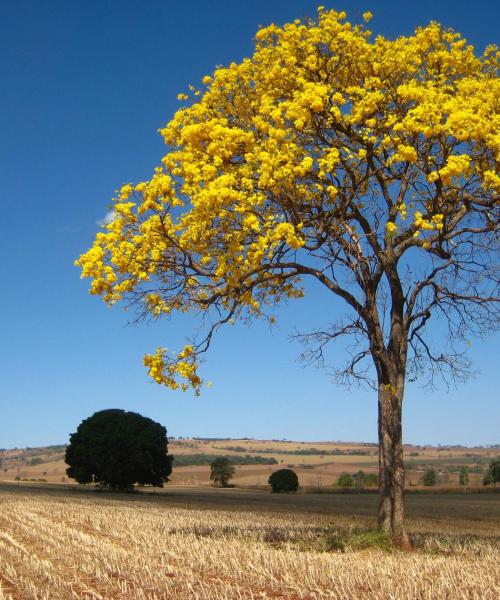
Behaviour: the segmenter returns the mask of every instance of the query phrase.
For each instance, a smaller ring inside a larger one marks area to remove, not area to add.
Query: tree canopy
[[[396,40],[372,36],[366,25],[348,23],[345,13],[319,9],[316,18],[258,30],[254,56],[207,74],[200,88],[178,98],[189,103],[160,131],[169,149],[149,180],[124,185],[114,201],[114,217],[78,261],[84,277],[91,277],[91,291],[111,304],[124,299],[136,307],[139,317],[159,318],[176,311],[195,311],[208,329],[175,353],[160,347],[143,359],[154,381],[172,388],[200,390],[199,357],[208,349],[217,328],[236,319],[260,317],[273,321],[272,305],[304,295],[304,278],[308,278],[346,302],[346,316],[332,315],[323,328],[304,335],[306,360],[323,362],[326,344],[342,336],[350,336],[345,364],[334,365],[338,382],[362,381],[378,389],[381,490],[379,521],[403,540],[402,510],[404,479],[401,415],[405,379],[423,377],[432,385],[436,375],[464,379],[470,369],[465,350],[471,333],[484,334],[498,326],[498,238],[500,123],[499,51],[490,45],[480,57],[461,35],[434,22]],[[439,319],[440,346],[432,334]]]
[[[337,485],[343,487],[353,487],[354,483],[353,477],[349,474],[347,473],[343,473],[338,477],[337,481]]]
[[[229,481],[234,475],[235,471],[235,467],[233,463],[226,457],[217,457],[210,465],[211,472],[210,473],[210,478],[214,483],[214,484],[222,487],[226,487]]]
[[[463,332],[463,305],[468,300],[480,326],[486,316],[487,303],[476,300],[492,294],[488,251],[496,232],[495,208],[500,188],[497,160],[500,144],[498,106],[500,94],[497,49],[490,46],[480,58],[459,34],[433,23],[417,30],[413,36],[389,40],[346,22],[344,13],[320,11],[317,19],[260,29],[254,57],[218,70],[203,79],[205,89],[195,91],[192,104],[181,110],[161,131],[169,150],[150,180],[123,186],[114,204],[115,219],[97,236],[94,246],[78,260],[84,276],[92,277],[91,291],[111,304],[127,296],[140,311],[156,317],[178,310],[217,308],[223,315],[215,326],[246,313],[262,315],[268,306],[284,298],[301,296],[300,276],[309,275],[346,300],[357,316],[336,331],[361,336],[371,318],[369,308],[381,293],[385,255],[395,261],[408,254],[415,266],[407,269],[405,325],[409,330],[415,368],[434,354],[422,343],[430,309],[438,306],[454,331]],[[179,378],[198,389],[200,382],[194,358],[207,344],[188,345],[174,357],[161,348],[145,359],[154,380],[176,388]],[[436,356],[441,367],[452,362],[446,354]],[[357,356],[345,372],[348,376],[359,361]]]
[[[484,485],[495,484],[500,482],[500,458],[494,458],[491,462],[484,476],[483,483]]]
[[[286,492],[296,492],[299,486],[299,482],[297,474],[293,470],[286,468],[273,472],[269,477],[268,481],[273,493]]]
[[[435,486],[437,482],[437,474],[435,469],[432,468],[428,468],[424,473],[422,477],[422,482],[424,486]]]
[[[70,442],[66,450],[65,460],[68,465],[67,475],[80,483],[95,483],[115,489],[130,488],[134,483],[145,484],[162,487],[172,471],[171,458],[167,453],[168,438],[165,427],[144,416],[119,409],[108,409],[96,413],[82,422],[70,437]]]

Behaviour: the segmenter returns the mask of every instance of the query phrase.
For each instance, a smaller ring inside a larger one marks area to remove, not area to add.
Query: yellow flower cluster
[[[487,170],[483,172],[483,179],[485,188],[490,188],[496,192],[500,192],[500,176],[492,170]]]
[[[372,36],[365,26],[348,23],[345,13],[320,8],[315,19],[259,29],[254,56],[218,69],[203,78],[203,92],[190,86],[190,94],[178,95],[186,103],[160,131],[168,150],[150,179],[136,184],[126,183],[116,195],[113,221],[97,234],[94,245],[75,262],[91,280],[91,293],[100,295],[110,304],[124,298],[143,299],[139,305],[154,318],[174,310],[206,310],[213,302],[221,312],[236,304],[242,312],[260,315],[267,304],[302,295],[299,278],[291,276],[283,264],[295,262],[320,244],[362,244],[358,222],[372,226],[383,247],[403,243],[428,248],[461,206],[460,186],[475,186],[474,193],[488,197],[500,189],[498,162],[500,154],[498,51],[490,46],[480,58],[460,35],[435,23],[393,40]],[[152,378],[166,385],[199,387],[195,349],[170,359],[162,349],[144,359]],[[418,190],[411,202],[399,190]],[[382,179],[387,184],[383,195],[378,187]],[[362,18],[367,22],[373,17],[368,11]]]
[[[465,176],[469,173],[471,158],[467,155],[452,155],[447,160],[446,165],[437,171],[434,171],[428,175],[428,180],[433,183],[439,179],[445,184],[448,185],[452,183],[453,178],[458,178]]]
[[[394,236],[397,232],[398,228],[396,224],[394,222],[388,221],[390,222],[387,222],[385,227],[388,236]]]
[[[183,350],[173,359],[168,359],[166,349],[162,348],[157,348],[155,354],[147,354],[144,358],[144,364],[153,380],[174,390],[181,389],[186,392],[191,386],[198,394],[202,381],[197,373],[197,365],[193,358],[195,349],[191,346],[185,346]],[[176,379],[179,377],[184,380],[184,383],[179,384]]]
[[[418,157],[416,149],[414,147],[405,145],[400,143],[397,148],[397,153],[393,156],[397,156],[399,160],[408,161],[412,163],[416,162]]]
[[[430,219],[424,218],[420,212],[416,210],[414,217],[414,224],[417,229],[421,231],[432,231],[441,230],[443,227],[443,223],[444,215],[439,213],[432,215]]]
[[[167,314],[171,312],[171,308],[167,302],[162,298],[160,294],[154,293],[150,293],[145,296],[145,301],[147,305],[147,309],[150,314],[156,317],[160,316],[162,314]]]

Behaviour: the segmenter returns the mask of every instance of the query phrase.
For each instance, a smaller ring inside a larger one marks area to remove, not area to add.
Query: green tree
[[[337,481],[337,485],[343,487],[353,487],[354,483],[353,479],[351,475],[347,473],[343,473],[338,477]]]
[[[353,474],[353,481],[355,485],[358,490],[359,493],[363,487],[365,483],[366,478],[366,474],[361,470],[360,470]]]
[[[483,485],[489,485],[494,484],[496,487],[496,483],[500,481],[500,458],[496,458],[491,461],[488,469],[483,478]]]
[[[494,484],[500,482],[500,458],[498,458],[491,461],[489,469],[491,474],[492,478]]]
[[[422,482],[424,486],[435,486],[437,482],[437,474],[435,470],[436,469],[430,468],[425,471],[425,472],[422,478]]]
[[[210,348],[215,332],[227,323],[255,318],[273,320],[273,307],[281,301],[303,297],[307,283],[321,287],[331,300],[321,305],[326,322],[303,334],[305,360],[323,366],[329,360],[328,344],[348,335],[341,361],[332,366],[338,383],[364,382],[375,390],[378,407],[380,487],[378,516],[381,528],[401,545],[409,544],[404,523],[403,403],[406,381],[422,378],[432,385],[438,375],[464,380],[469,370],[466,355],[468,333],[481,335],[498,327],[499,304],[497,265],[499,214],[498,138],[499,54],[489,45],[481,57],[456,33],[435,23],[393,40],[371,34],[362,24],[347,24],[345,13],[320,9],[316,17],[282,26],[271,25],[257,32],[254,55],[215,71],[161,132],[168,148],[149,180],[123,185],[115,200],[113,218],[78,262],[83,276],[92,278],[91,290],[111,305],[124,299],[139,311],[139,316],[155,319],[179,311],[203,316],[206,328],[175,353],[160,347],[143,358],[152,379],[173,389],[201,389],[200,358]]]
[[[379,484],[379,479],[377,474],[375,473],[369,473],[365,475],[364,483],[366,487],[377,487]]]
[[[110,409],[97,412],[82,422],[70,437],[70,442],[66,450],[65,460],[69,466],[66,472],[68,476],[83,484],[94,483],[117,490],[130,489],[134,483],[163,487],[172,471],[172,458],[167,453],[168,438],[165,427],[139,414],[118,409]]]
[[[469,483],[469,469],[467,466],[463,466],[460,468],[459,475],[459,481],[460,485],[462,485],[464,489],[464,494],[467,490],[467,487]]]
[[[299,486],[298,478],[295,472],[290,469],[280,469],[271,474],[268,481],[271,486],[273,492],[277,493],[282,492],[296,492]]]
[[[211,472],[210,475],[210,479],[215,483],[213,484],[218,485],[221,487],[226,487],[230,479],[234,476],[235,468],[228,458],[224,457],[217,457],[210,465]]]
[[[493,482],[493,478],[489,469],[484,473],[483,478],[483,482],[482,480],[483,485],[488,486],[486,485],[491,485],[495,482]]]

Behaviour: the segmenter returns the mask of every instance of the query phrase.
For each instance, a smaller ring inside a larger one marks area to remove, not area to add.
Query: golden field
[[[18,486],[0,484],[0,600],[132,599],[260,599],[281,598],[291,600],[335,599],[350,600],[415,599],[423,600],[458,599],[496,600],[500,596],[499,551],[500,529],[500,505],[497,494],[465,495],[412,495],[408,496],[409,528],[416,548],[413,553],[372,549],[337,551],[328,549],[328,532],[333,528],[345,530],[374,526],[375,494],[342,495],[285,495],[237,490],[191,489],[174,485],[161,494],[107,494],[48,485],[39,487],[22,483]]]

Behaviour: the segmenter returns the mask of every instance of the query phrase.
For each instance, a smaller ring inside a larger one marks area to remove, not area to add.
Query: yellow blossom
[[[385,227],[387,232],[388,236],[392,236],[396,234],[398,229],[396,224],[393,222],[387,222]]]
[[[167,149],[147,180],[123,185],[112,202],[113,219],[98,231],[93,246],[76,261],[83,277],[91,278],[90,291],[111,305],[123,299],[154,318],[180,311],[206,314],[212,306],[220,317],[236,307],[227,322],[250,315],[267,315],[267,307],[304,295],[300,278],[306,273],[336,274],[337,263],[325,266],[324,262],[342,256],[345,264],[376,265],[378,251],[364,261],[356,258],[368,248],[385,248],[390,253],[436,248],[447,244],[449,230],[460,220],[471,224],[468,213],[476,209],[469,198],[479,198],[488,228],[495,224],[488,210],[500,189],[498,162],[500,155],[498,52],[491,46],[481,57],[455,33],[434,23],[393,39],[371,35],[365,25],[348,23],[345,13],[321,8],[314,19],[264,27],[257,31],[255,53],[239,62],[218,68],[202,79],[203,89],[177,95],[180,101],[193,100],[180,108],[160,131]],[[177,353],[160,348],[143,359],[152,379],[172,389],[200,388],[201,380],[196,370],[200,346],[188,345]],[[365,12],[362,18],[368,23],[373,14]]]

